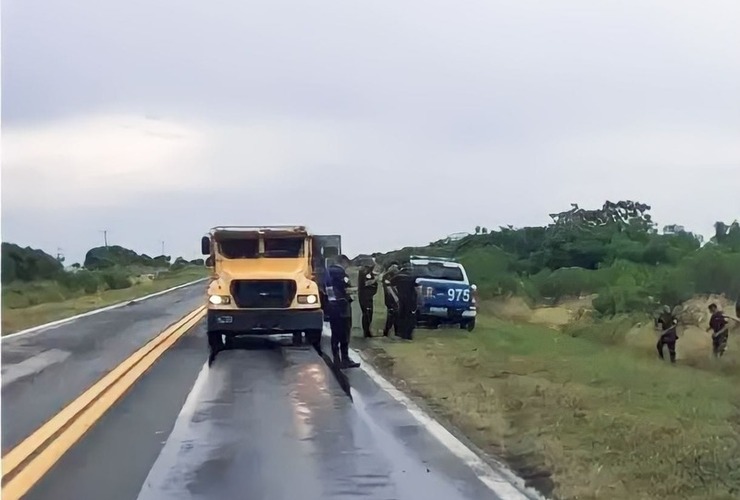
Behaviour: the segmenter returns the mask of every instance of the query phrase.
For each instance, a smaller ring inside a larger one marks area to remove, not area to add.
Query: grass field
[[[677,367],[659,361],[653,351],[654,338],[645,339],[644,348],[635,345],[611,346],[582,337],[572,337],[546,326],[516,323],[483,316],[473,334],[456,329],[417,330],[413,343],[389,339],[355,340],[365,356],[401,388],[425,403],[442,421],[451,424],[487,452],[506,461],[519,474],[551,498],[572,499],[727,499],[740,497],[740,379],[732,358],[717,364],[705,360],[699,368],[680,359]],[[381,307],[373,323],[377,332],[385,318]]]
[[[173,272],[160,279],[143,281],[135,284],[129,288],[118,290],[108,290],[91,295],[86,295],[63,301],[43,303],[29,307],[14,309],[2,306],[2,335],[9,334],[28,328],[72,316],[106,306],[140,297],[205,277],[208,271],[202,268],[195,267]]]

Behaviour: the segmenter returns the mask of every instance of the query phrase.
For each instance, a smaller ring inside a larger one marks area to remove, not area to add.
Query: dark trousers
[[[396,307],[392,306],[386,305],[387,309],[385,327],[384,325],[383,335],[388,336],[392,328],[397,336],[398,334],[398,311]]]
[[[727,333],[724,333],[713,337],[713,355],[716,357],[721,357],[724,353],[727,347],[728,335]]]
[[[676,359],[676,352],[675,348],[677,339],[675,334],[663,334],[659,339],[656,346],[661,359],[664,359],[664,351],[663,353],[664,346],[667,346],[671,363],[675,363]]]
[[[411,340],[413,336],[413,331],[416,325],[416,318],[413,310],[402,307],[400,307],[398,312],[397,329],[397,335],[402,338],[409,340]]]
[[[362,326],[365,338],[372,336],[371,327],[374,309],[373,296],[367,297],[360,295],[359,302],[362,314]]]
[[[331,332],[331,346],[334,362],[338,364],[349,361],[349,343],[352,321],[352,317],[330,316],[329,321]]]

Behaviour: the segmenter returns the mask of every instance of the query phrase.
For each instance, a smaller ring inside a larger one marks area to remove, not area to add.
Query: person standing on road
[[[377,278],[373,271],[373,266],[364,266],[360,268],[358,275],[358,297],[362,315],[362,326],[365,338],[372,337],[371,327],[374,309],[374,298],[378,290],[378,285]]]
[[[398,330],[397,326],[398,318],[398,310],[399,302],[397,292],[391,282],[393,278],[398,272],[399,268],[397,262],[392,262],[388,267],[383,275],[382,279],[384,296],[384,300],[386,308],[386,320],[383,332],[383,336],[388,337],[392,327],[395,334],[398,335]]]
[[[325,311],[328,317],[331,330],[331,346],[334,364],[341,368],[353,368],[358,367],[359,363],[352,362],[349,358],[349,343],[352,324],[352,317],[351,306],[352,298],[349,292],[350,281],[345,269],[351,264],[345,255],[341,255],[336,263],[327,267],[327,282],[325,286],[326,306]]]
[[[417,293],[415,279],[409,266],[405,266],[391,279],[391,284],[397,292],[399,300],[398,310],[397,335],[406,340],[412,340],[413,336],[413,331],[416,325]]]
[[[726,350],[729,333],[729,324],[728,319],[734,319],[727,316],[721,311],[715,303],[711,303],[708,308],[711,315],[709,322],[709,327],[707,331],[712,333],[713,349],[713,353],[714,357],[718,358],[722,356]]]
[[[676,363],[676,352],[675,348],[677,339],[678,339],[677,328],[678,321],[672,313],[671,308],[667,305],[663,305],[663,311],[656,322],[662,332],[656,346],[661,359],[664,359],[664,346],[667,346],[671,363]]]

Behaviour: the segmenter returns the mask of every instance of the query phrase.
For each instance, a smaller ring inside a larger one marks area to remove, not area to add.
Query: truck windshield
[[[289,238],[264,238],[264,257],[273,258],[296,258],[304,256],[304,248],[305,238],[287,237]]]
[[[420,278],[434,279],[454,281],[464,281],[462,270],[459,266],[452,267],[437,263],[431,263],[427,264],[414,264],[413,267],[414,276]]]
[[[259,240],[255,239],[232,239],[230,238],[218,241],[220,253],[227,259],[234,259],[257,258],[259,255]]]

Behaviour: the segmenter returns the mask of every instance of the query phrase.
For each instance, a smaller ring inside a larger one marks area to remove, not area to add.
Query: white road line
[[[162,498],[163,491],[152,491],[151,486],[156,480],[166,478],[173,464],[177,464],[177,455],[181,450],[181,446],[187,446],[185,439],[199,403],[201,394],[209,376],[209,369],[208,364],[204,363],[176,419],[172,430],[160,452],[153,464],[141,488],[137,499],[148,498]],[[176,491],[171,492],[177,499],[177,492],[181,492],[182,485],[172,485]],[[160,483],[167,484],[163,479]]]
[[[67,359],[71,354],[70,352],[57,349],[49,349],[31,357],[19,363],[9,365],[5,363],[2,370],[2,388],[17,380],[40,372],[51,365],[59,363]]]
[[[123,307],[132,303],[137,303],[169,293],[207,280],[210,278],[203,278],[161,291],[142,297],[126,301],[94,310],[67,318],[62,319],[10,334],[0,337],[0,341],[3,341],[31,333],[54,328],[77,320],[86,317]]]
[[[360,368],[382,389],[394,399],[405,407],[409,413],[452,453],[459,458],[473,471],[480,481],[493,491],[497,495],[506,500],[529,500],[542,498],[538,493],[524,485],[524,481],[509,470],[502,464],[496,470],[482,459],[438,422],[430,416],[401,391],[376,371],[366,359],[354,349],[350,349],[350,358],[356,362],[361,362]]]

